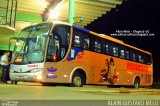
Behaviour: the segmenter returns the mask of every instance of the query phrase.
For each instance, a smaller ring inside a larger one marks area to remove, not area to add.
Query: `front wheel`
[[[72,79],[71,86],[76,87],[82,87],[84,83],[83,77],[81,73],[76,72],[73,76]]]

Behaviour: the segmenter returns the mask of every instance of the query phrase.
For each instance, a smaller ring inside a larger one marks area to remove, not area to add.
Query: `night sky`
[[[114,36],[114,37],[124,41],[124,42],[132,45],[150,52],[153,54],[154,70],[154,81],[160,81],[160,35],[159,31],[160,29],[159,24],[160,26],[160,20],[159,22],[160,16],[160,6],[158,2],[158,0],[124,0],[122,4],[123,5],[118,5],[117,8],[113,9],[108,13],[102,16],[102,17],[88,25],[86,28],[91,30],[95,32],[101,33],[109,35],[117,32],[115,31],[118,30],[130,30],[128,31],[138,30],[142,31],[145,30],[149,30],[151,35],[152,32],[155,35],[153,36],[142,36],[144,37],[136,36]]]

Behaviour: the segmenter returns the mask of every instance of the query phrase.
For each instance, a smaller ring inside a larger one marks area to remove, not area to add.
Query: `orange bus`
[[[73,86],[80,87],[86,84],[91,84],[124,85],[132,85],[137,88],[141,86],[148,86],[152,85],[153,77],[153,71],[152,56],[149,52],[142,50],[130,45],[126,44],[122,41],[111,37],[106,35],[96,33],[81,27],[74,25],[70,25],[66,23],[62,22],[56,22],[51,23],[51,22],[42,23],[30,26],[23,29],[16,41],[13,51],[12,56],[12,63],[10,69],[10,76],[11,80],[16,81],[33,81],[40,82],[44,85],[51,83],[68,83]]]

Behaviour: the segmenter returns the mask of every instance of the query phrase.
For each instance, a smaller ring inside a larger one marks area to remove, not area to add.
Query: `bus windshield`
[[[19,36],[19,39],[18,39],[13,52],[12,61],[14,63],[24,64],[33,63],[42,62],[44,59],[44,52],[46,47],[47,37],[48,34],[50,30],[51,26],[51,24],[47,23],[42,23],[44,24],[39,24],[35,26],[28,27],[22,30],[22,31]]]

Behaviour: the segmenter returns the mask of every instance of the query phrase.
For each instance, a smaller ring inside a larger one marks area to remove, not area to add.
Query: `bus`
[[[43,84],[41,85],[46,85],[50,83],[65,83],[75,87],[81,87],[86,84],[107,85],[116,85],[133,86],[137,88],[141,86],[148,86],[152,85],[153,79],[153,68],[152,55],[151,53],[138,48],[127,44],[122,41],[106,35],[97,33],[75,25],[71,25],[64,22],[55,21],[53,22],[47,22],[29,26],[23,29],[20,34],[18,38],[12,38],[15,40],[13,50],[10,69],[10,77],[12,81],[28,81],[39,82]]]

